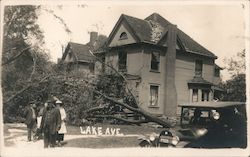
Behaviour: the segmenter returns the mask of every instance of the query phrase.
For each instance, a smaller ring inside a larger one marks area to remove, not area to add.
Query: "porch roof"
[[[180,107],[188,107],[186,108],[191,107],[189,108],[196,107],[211,108],[221,108],[235,106],[241,106],[246,104],[245,102],[241,102],[225,101],[218,102],[208,101],[204,101],[200,102],[192,102],[184,103],[177,105]]]

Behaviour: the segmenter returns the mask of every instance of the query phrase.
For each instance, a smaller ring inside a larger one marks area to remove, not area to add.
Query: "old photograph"
[[[206,150],[208,155],[225,156],[248,156],[249,152],[247,115],[249,111],[247,83],[249,78],[249,64],[249,25],[249,1],[232,1],[228,2],[218,1],[141,1],[31,1],[23,2],[5,1],[1,2],[1,85],[1,156],[48,156],[52,155],[69,156],[141,156],[178,156],[193,155]]]

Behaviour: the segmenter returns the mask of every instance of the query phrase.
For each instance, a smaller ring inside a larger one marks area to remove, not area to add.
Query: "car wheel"
[[[147,141],[143,141],[138,144],[142,147],[151,147],[151,144]]]

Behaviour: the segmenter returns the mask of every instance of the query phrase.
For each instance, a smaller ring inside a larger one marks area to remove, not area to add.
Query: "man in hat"
[[[27,108],[24,113],[25,117],[25,124],[27,125],[28,135],[28,141],[31,141],[32,132],[33,132],[33,136],[34,136],[37,128],[36,125],[37,127],[37,121],[36,112],[35,107],[36,109],[36,104],[32,102],[31,102]],[[34,137],[33,138],[34,140]]]
[[[61,126],[61,117],[59,109],[55,107],[54,103],[52,102],[48,102],[48,104],[44,112],[42,117],[41,126],[40,126],[44,134],[44,148],[48,148],[49,146],[51,147],[55,147],[56,141],[56,137],[57,133],[59,130]]]

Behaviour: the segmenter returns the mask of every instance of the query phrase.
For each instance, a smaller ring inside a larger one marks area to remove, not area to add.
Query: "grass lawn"
[[[64,145],[64,147],[72,147],[89,148],[117,148],[134,147],[138,147],[138,141],[136,137],[102,137],[98,138],[81,138],[69,140],[68,139],[67,144]]]

